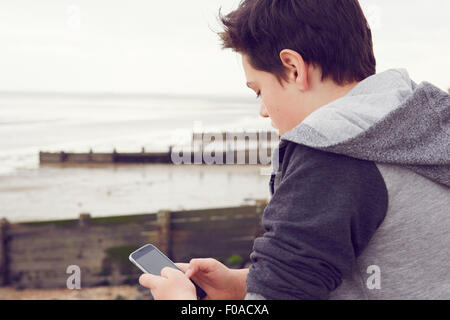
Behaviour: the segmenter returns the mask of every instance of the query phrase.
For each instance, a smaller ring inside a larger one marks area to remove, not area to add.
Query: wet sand
[[[42,166],[37,169],[22,169],[10,175],[0,176],[0,203],[2,208],[0,218],[4,217],[13,222],[56,219],[67,219],[78,218],[80,213],[90,213],[92,217],[156,212],[162,209],[174,210],[232,206],[248,203],[253,199],[269,199],[270,194],[268,184],[271,177],[266,174],[271,167],[252,165],[174,165],[123,164],[119,165],[92,165],[74,166],[60,165]]]
[[[19,290],[8,287],[0,287],[0,300],[112,300],[123,299],[130,300],[140,298],[145,298],[150,299],[143,292],[138,290],[138,286],[112,286],[108,287],[82,288],[78,290],[60,289],[29,289]]]

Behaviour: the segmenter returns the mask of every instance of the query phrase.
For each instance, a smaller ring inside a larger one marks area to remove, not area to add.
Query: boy
[[[248,86],[262,99],[260,113],[264,117],[270,117],[281,138],[279,148],[273,158],[274,171],[270,183],[272,197],[263,214],[264,235],[254,241],[250,269],[230,270],[214,259],[194,259],[188,264],[178,264],[186,274],[169,268],[163,269],[162,276],[142,275],[139,283],[151,289],[155,299],[195,299],[195,288],[186,278],[192,277],[207,293],[210,299],[450,299],[450,154],[449,137],[450,99],[448,94],[426,82],[415,84],[404,69],[393,69],[377,74],[370,29],[357,0],[244,0],[237,9],[221,19],[226,29],[220,35],[224,46],[241,54]]]

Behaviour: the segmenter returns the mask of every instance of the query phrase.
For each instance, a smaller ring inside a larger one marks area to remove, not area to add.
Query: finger
[[[177,277],[184,276],[184,273],[181,271],[171,267],[164,267],[161,271],[161,276],[168,279],[169,278],[173,277]]]
[[[142,274],[139,279],[139,283],[143,286],[148,288],[151,289],[155,288],[161,285],[161,284],[164,280],[162,277],[151,274]]]
[[[211,266],[215,261],[214,259],[210,258],[196,258],[190,260],[190,270],[191,268],[194,272],[192,273],[200,271],[207,272],[211,271]]]
[[[195,265],[189,264],[189,266],[185,273],[185,274],[188,278],[192,278],[198,271],[198,266],[194,264]]]
[[[189,267],[189,263],[175,263],[175,265],[179,268],[185,273]]]

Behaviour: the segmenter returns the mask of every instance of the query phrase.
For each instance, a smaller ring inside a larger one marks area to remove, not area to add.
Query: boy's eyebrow
[[[255,84],[252,82],[248,82],[246,83],[247,87],[252,88],[251,86]]]

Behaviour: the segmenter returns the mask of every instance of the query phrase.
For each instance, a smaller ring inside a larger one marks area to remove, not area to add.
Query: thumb
[[[195,258],[190,260],[189,266],[186,272],[186,277],[190,277],[194,275],[199,272],[203,273],[207,273],[211,271],[211,265],[210,267],[211,261],[213,259],[206,258],[208,259],[202,258]]]
[[[154,275],[149,273],[144,273],[146,274],[142,274],[139,279],[139,282],[141,285],[150,289],[154,288],[160,285],[161,285],[163,278],[159,276]]]
[[[189,264],[187,263],[175,263],[175,265],[179,268],[180,268],[185,274],[188,268],[189,268]]]

